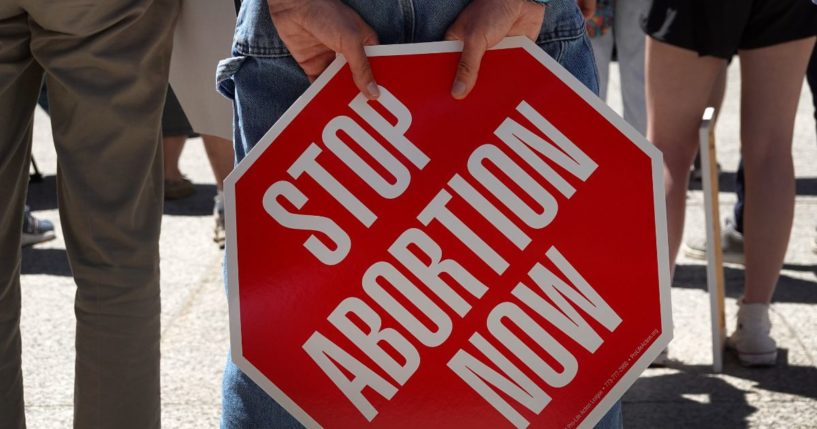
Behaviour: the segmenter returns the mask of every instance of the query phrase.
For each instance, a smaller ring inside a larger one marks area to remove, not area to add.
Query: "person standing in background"
[[[229,55],[239,2],[216,1],[203,4],[194,0],[181,0],[181,9],[174,33],[174,49],[170,67],[170,82],[172,88],[169,92],[163,118],[165,169],[165,199],[185,198],[195,190],[179,169],[179,161],[185,142],[194,132],[201,136],[215,178],[217,193],[214,198],[214,231],[213,240],[223,249],[225,241],[223,190],[223,181],[232,169],[234,162],[233,149],[232,104],[216,91],[214,81],[214,71],[220,59]]]
[[[59,209],[68,256],[76,284],[76,351],[74,411],[74,428],[160,428],[160,340],[159,243],[163,195],[160,137],[160,121],[167,84],[173,31],[179,0],[120,0],[103,2],[6,0],[0,2],[0,184],[0,281],[0,428],[17,429],[25,428],[20,331],[20,266],[24,205],[28,180],[33,115],[44,74],[51,95],[50,106],[58,164]]]
[[[737,201],[733,208],[731,217],[727,217],[722,228],[721,238],[723,258],[726,262],[744,264],[744,251],[743,224],[745,197],[745,178],[743,164],[741,159],[736,175],[736,189]],[[806,80],[810,88],[815,121],[817,121],[817,47],[812,52],[806,74]],[[692,237],[684,243],[684,254],[692,259],[706,260],[706,237]],[[817,235],[812,240],[812,251],[817,254]]]
[[[727,0],[690,2],[686,0],[654,0],[644,26],[647,35],[646,73],[647,77],[648,138],[664,155],[665,181],[670,264],[673,271],[683,232],[689,170],[698,148],[698,128],[717,81],[732,56],[737,52],[741,61],[741,149],[746,175],[746,203],[744,224],[746,271],[743,297],[739,298],[736,327],[726,345],[735,351],[741,363],[747,366],[774,366],[777,359],[776,341],[771,337],[770,306],[786,251],[794,213],[794,179],[791,149],[794,120],[803,80],[817,32],[817,9],[806,0]]]
[[[645,16],[650,4],[650,0],[598,0],[595,15],[586,22],[599,74],[599,94],[602,99],[607,100],[610,64],[615,54],[619,64],[624,119],[643,135],[646,131],[647,124],[645,98],[644,64],[645,36],[640,24]]]
[[[180,158],[187,139],[193,137],[201,137],[216,184],[216,194],[214,198],[213,214],[214,220],[213,240],[220,248],[224,248],[225,242],[223,181],[232,170],[234,161],[232,144],[230,140],[211,135],[200,135],[195,133],[172,88],[169,88],[163,114],[162,125],[164,161],[164,200],[174,200],[186,198],[195,193],[195,188],[190,180],[180,171],[179,164]]]

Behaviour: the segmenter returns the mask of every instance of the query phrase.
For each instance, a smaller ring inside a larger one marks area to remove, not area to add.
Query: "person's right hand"
[[[544,20],[545,7],[526,0],[472,0],[461,12],[449,28],[445,36],[446,40],[459,40],[463,42],[463,49],[457,69],[451,93],[455,99],[464,99],[475,86],[482,58],[486,51],[497,44],[505,37],[523,35],[535,41]]]
[[[378,43],[377,35],[356,12],[338,0],[267,0],[272,20],[279,35],[290,52],[311,81],[318,77],[335,58],[336,52],[344,55],[351,69],[354,82],[361,92],[371,99],[377,98],[379,92],[369,63],[364,50],[364,45],[373,45]]]

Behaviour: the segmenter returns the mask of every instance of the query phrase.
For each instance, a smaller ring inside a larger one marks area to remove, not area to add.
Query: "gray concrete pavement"
[[[780,365],[773,369],[750,370],[741,368],[729,354],[722,374],[711,374],[709,307],[705,284],[705,265],[682,257],[672,294],[676,332],[670,351],[671,364],[666,368],[648,370],[624,398],[625,427],[633,428],[697,427],[702,428],[798,428],[817,427],[817,337],[812,333],[817,323],[817,255],[810,252],[817,222],[817,143],[809,91],[804,87],[795,132],[795,159],[798,189],[795,225],[773,308],[774,334],[781,348]],[[163,358],[162,387],[164,428],[216,428],[220,409],[220,379],[228,344],[226,304],[221,277],[221,253],[211,241],[213,181],[200,141],[191,139],[182,158],[182,169],[199,187],[193,198],[167,205],[162,237]],[[56,222],[58,239],[24,251],[22,276],[24,369],[27,409],[30,429],[71,427],[74,322],[73,313],[74,286],[70,276],[56,210],[54,177],[56,161],[46,115],[37,111],[34,153],[47,178],[43,183],[32,185],[30,200],[36,215]],[[718,130],[718,154],[722,167],[721,214],[728,214],[734,201],[733,180],[738,155],[739,80],[737,64],[731,66],[727,96]],[[732,329],[735,299],[740,295],[743,275],[742,266],[726,266],[728,328]],[[690,191],[687,218],[687,237],[703,234],[703,201],[701,191]],[[616,97],[618,76],[614,69],[611,78],[611,105],[620,111],[620,100]]]

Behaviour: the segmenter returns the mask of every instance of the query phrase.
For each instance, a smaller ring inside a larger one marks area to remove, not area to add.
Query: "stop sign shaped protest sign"
[[[367,50],[381,94],[374,102],[359,95],[344,59],[338,58],[272,128],[227,179],[228,259],[230,316],[233,357],[238,366],[307,427],[418,428],[585,427],[595,424],[667,344],[671,336],[668,264],[661,154],[531,41],[512,37],[485,54],[475,90],[463,101],[449,96],[461,45],[455,42],[373,47]]]

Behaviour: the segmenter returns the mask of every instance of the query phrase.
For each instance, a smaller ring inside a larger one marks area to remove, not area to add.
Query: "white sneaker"
[[[744,264],[744,248],[743,237],[741,233],[737,231],[734,220],[727,218],[721,231],[721,242],[723,261],[736,264]],[[684,254],[689,258],[701,260],[707,260],[707,241],[705,236],[691,238],[684,243]]]
[[[777,348],[775,340],[770,337],[771,324],[769,317],[769,304],[745,304],[740,299],[736,327],[732,335],[727,338],[726,343],[727,347],[736,351],[742,365],[751,367],[756,366],[774,366],[777,359]]]

